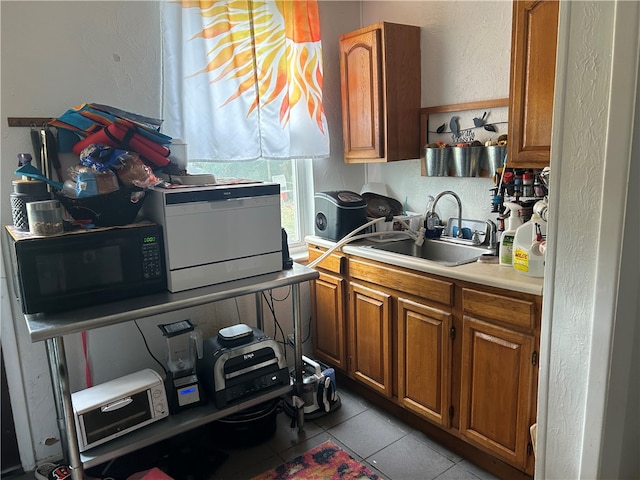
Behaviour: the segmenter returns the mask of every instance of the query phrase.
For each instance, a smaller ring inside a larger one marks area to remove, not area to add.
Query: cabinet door
[[[391,296],[385,293],[362,286],[351,282],[350,293],[351,311],[349,337],[349,370],[353,377],[388,397],[392,397],[391,370],[391,313],[392,309]]]
[[[342,94],[342,107],[344,150],[345,162],[375,159],[383,159],[385,154],[384,149],[382,125],[383,104],[382,87],[382,72],[381,31],[377,28],[351,36],[342,37],[340,41]]]
[[[344,308],[345,282],[342,278],[320,272],[320,277],[315,281],[311,283],[311,291],[312,309],[314,353],[319,358],[332,366],[346,371],[345,354],[345,338],[346,328]]]
[[[516,0],[513,5],[509,124],[508,161],[514,167],[543,167],[549,165],[552,124],[558,21],[558,0],[546,0],[528,1]]]
[[[410,410],[444,427],[450,427],[449,411],[451,386],[451,342],[450,335],[453,314],[406,299],[398,298],[398,397],[401,404]]]
[[[460,433],[471,442],[482,447],[515,466],[525,469],[528,459],[529,449],[529,430],[533,405],[533,391],[535,387],[535,359],[534,355],[535,337],[488,323],[469,316],[463,317],[462,359],[460,413]]]

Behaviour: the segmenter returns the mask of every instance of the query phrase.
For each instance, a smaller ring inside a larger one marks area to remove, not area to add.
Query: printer
[[[256,182],[189,187],[155,187],[147,191],[143,211],[144,216],[163,227],[168,288],[172,293],[278,271],[283,269],[280,197],[280,184]]]
[[[258,329],[242,324],[221,329],[216,336],[205,339],[203,346],[203,356],[197,360],[197,373],[210,399],[214,401],[217,408],[222,408],[280,387],[290,385],[289,371],[279,344]]]

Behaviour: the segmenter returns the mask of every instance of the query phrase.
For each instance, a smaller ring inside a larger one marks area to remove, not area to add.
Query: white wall
[[[638,478],[640,471],[637,448],[640,429],[637,412],[639,381],[637,365],[638,294],[640,289],[637,247],[638,216],[637,199],[632,192],[638,177],[638,126],[633,123],[638,117],[638,72],[640,57],[640,3],[623,2],[561,2],[552,152],[551,215],[549,233],[550,248],[546,274],[541,349],[539,399],[539,457],[536,470],[541,478]]]
[[[363,4],[363,26],[383,21],[421,26],[421,57],[422,73],[421,94],[423,107],[507,98],[509,94],[509,80],[511,25],[511,3],[504,1],[391,1],[383,2],[366,0]],[[390,195],[402,201],[407,197],[410,211],[424,212],[430,194],[434,196],[444,190],[453,190],[461,196],[464,218],[484,220],[497,217],[491,212],[491,195],[489,189],[494,186],[490,178],[421,177],[420,159],[384,164],[371,164],[367,166],[366,181],[388,183]],[[457,206],[452,197],[444,197],[438,205],[439,214],[444,220],[457,215]]]

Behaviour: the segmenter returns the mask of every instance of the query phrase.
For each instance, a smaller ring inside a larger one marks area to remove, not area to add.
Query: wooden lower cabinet
[[[349,372],[353,377],[369,386],[380,393],[388,397],[392,397],[391,373],[392,369],[391,356],[391,295],[351,282],[349,298],[351,303],[351,313],[349,321]]]
[[[406,408],[446,428],[450,427],[451,359],[451,334],[453,315],[449,312],[404,298],[398,298],[398,400]]]
[[[312,282],[311,289],[312,317],[314,320],[312,324],[314,350],[318,359],[343,370],[347,370],[346,355],[345,287],[345,280],[340,277],[325,273],[321,273],[316,281]]]
[[[486,449],[512,464],[525,469],[531,453],[529,430],[533,405],[532,391],[535,378],[535,336],[498,326],[469,316],[464,316],[462,340],[462,362],[460,408],[460,431],[469,441]]]
[[[357,256],[344,256],[326,264],[312,290],[315,355],[379,396],[427,421],[466,445],[470,445],[526,476],[533,475],[534,459],[529,429],[536,420],[536,404],[538,373],[537,363],[542,299],[538,296],[459,281],[367,260]],[[310,251],[310,258],[320,253]]]

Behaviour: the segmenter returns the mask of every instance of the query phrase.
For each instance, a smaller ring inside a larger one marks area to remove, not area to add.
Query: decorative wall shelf
[[[422,148],[430,143],[442,142],[453,146],[458,143],[470,143],[476,140],[483,144],[490,139],[496,140],[501,135],[508,133],[508,112],[509,98],[498,99],[422,108],[420,116],[420,139]],[[421,161],[421,176],[433,176],[432,172],[428,173],[424,161]]]
[[[474,130],[475,139],[483,142],[498,135],[507,133],[508,112],[509,98],[472,102],[421,108],[420,119],[421,145],[423,146],[427,143],[438,141],[443,141],[447,143],[457,143],[452,136],[451,119],[457,116],[457,122],[459,126],[459,138],[464,131]],[[485,129],[486,124],[496,127],[496,132]],[[482,122],[481,126],[476,126],[474,119]],[[445,126],[444,131],[438,133],[443,124]],[[480,135],[483,131],[485,135]]]

